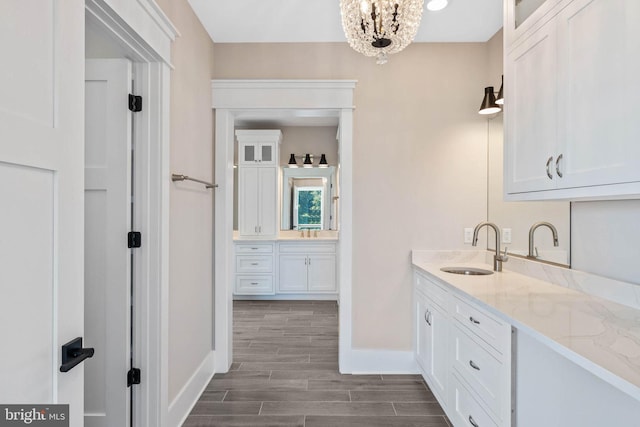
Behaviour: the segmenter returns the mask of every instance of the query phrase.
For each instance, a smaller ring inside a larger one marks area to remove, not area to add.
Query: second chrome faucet
[[[503,254],[500,250],[500,245],[501,239],[500,230],[494,223],[488,222],[480,222],[475,228],[473,234],[472,243],[473,247],[477,245],[478,236],[479,232],[482,227],[487,226],[494,229],[495,235],[495,250],[493,270],[497,272],[502,272],[502,263],[508,261],[507,251],[506,247]]]

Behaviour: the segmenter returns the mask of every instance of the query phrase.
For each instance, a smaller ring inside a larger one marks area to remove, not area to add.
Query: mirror
[[[281,230],[335,230],[335,204],[334,194],[335,182],[335,167],[321,168],[294,168],[282,167],[281,218]]]
[[[558,239],[558,247],[554,246],[551,230],[547,226],[542,226],[536,229],[534,234],[533,251],[538,260],[569,266],[570,262],[570,203],[565,201],[507,202],[503,200],[503,113],[487,119],[488,133],[488,198],[487,202],[488,210],[487,216],[489,221],[498,225],[503,231],[503,245],[509,247],[509,253],[521,256],[529,256],[529,232],[532,225],[542,221],[549,222],[557,229]],[[511,243],[506,243],[504,229],[511,229]],[[494,239],[488,238],[488,249],[494,249]]]

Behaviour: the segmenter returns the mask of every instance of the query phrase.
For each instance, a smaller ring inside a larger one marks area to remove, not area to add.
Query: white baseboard
[[[215,373],[215,352],[211,351],[204,360],[175,398],[169,405],[168,414],[168,426],[173,427],[180,427],[185,421],[190,412]]]
[[[353,349],[351,352],[351,374],[416,374],[420,373],[413,351],[375,350],[361,350]]]
[[[233,298],[235,300],[329,300],[336,301],[338,298],[338,294],[334,293],[330,294],[288,294],[266,295],[234,295]]]

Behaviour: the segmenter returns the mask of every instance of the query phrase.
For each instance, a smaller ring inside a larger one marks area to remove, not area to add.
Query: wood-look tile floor
[[[185,427],[237,426],[250,427],[268,426],[335,427],[373,427],[406,426],[451,427],[450,423],[428,387],[419,375],[341,375],[338,371],[338,323],[336,303],[327,301],[234,301],[234,363],[227,374],[216,374],[184,423]]]

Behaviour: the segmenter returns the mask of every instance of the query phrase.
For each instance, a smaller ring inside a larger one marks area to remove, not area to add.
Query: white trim
[[[234,300],[313,300],[338,301],[338,293],[332,293],[330,294],[287,294],[265,295],[234,295]]]
[[[176,37],[182,36],[178,30],[157,3],[153,0],[137,0],[140,5],[144,8],[147,13],[153,20],[158,26],[167,36],[171,41],[174,41]]]
[[[135,426],[146,427],[165,426],[168,412],[168,326],[169,204],[170,173],[169,169],[170,117],[170,69],[169,56],[172,38],[164,36],[155,38],[154,45],[133,29],[148,26],[146,35],[150,31],[160,35],[155,23],[149,20],[148,11],[139,10],[128,15],[128,20],[121,16],[103,0],[86,0],[85,7],[86,17],[128,51],[134,64],[136,92],[144,98],[144,110],[135,115],[135,142],[134,189],[136,209],[134,215],[134,226],[143,233],[143,245],[136,253],[134,269],[137,301],[135,356],[135,364],[142,369],[143,384],[136,386],[134,413]],[[154,51],[154,46],[159,46],[164,52]]]
[[[215,372],[215,351],[210,351],[198,368],[179,392],[176,397],[171,403],[168,410],[167,425],[171,427],[180,427],[185,421],[192,409],[211,380]]]
[[[151,0],[138,1],[133,3],[129,0],[85,0],[85,6],[92,16],[106,26],[122,45],[132,50],[136,57],[130,59],[136,61],[145,60],[149,62],[161,61],[171,65],[171,44],[179,34],[175,27],[161,10],[157,4]]]
[[[339,184],[340,191],[339,218],[340,237],[337,250],[338,265],[339,313],[339,366],[340,372],[351,373],[351,333],[352,315],[351,311],[352,251],[352,191],[353,96],[356,80],[212,80],[212,106],[216,112],[215,145],[215,169],[217,188],[215,210],[215,325],[216,372],[227,372],[232,362],[232,311],[234,278],[233,271],[233,196],[234,115],[252,109],[323,109],[336,111],[340,117],[339,138],[340,163]]]
[[[351,373],[355,375],[360,374],[420,374],[419,365],[416,363],[414,351],[373,350],[356,350],[351,350],[351,362],[355,368]]]

